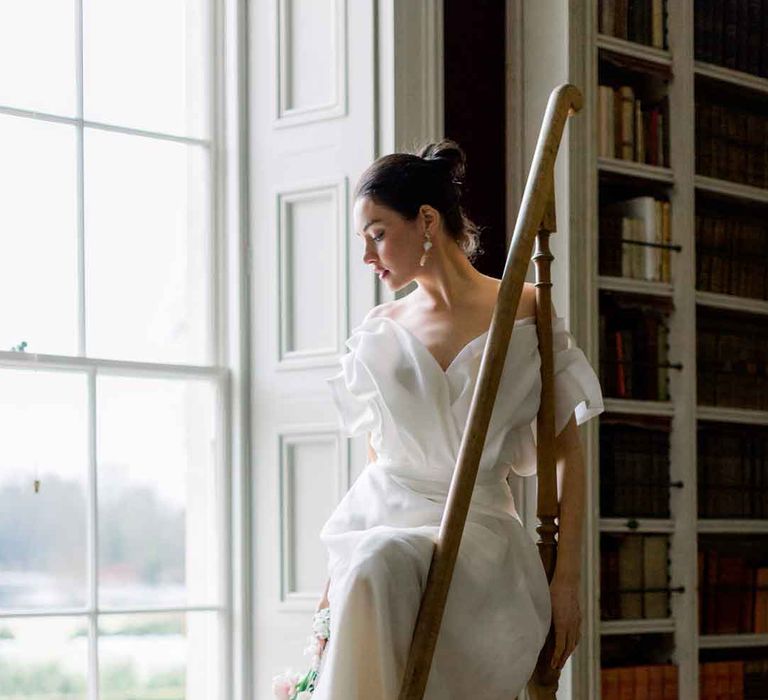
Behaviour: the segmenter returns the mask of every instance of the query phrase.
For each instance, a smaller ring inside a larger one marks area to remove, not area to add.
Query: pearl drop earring
[[[423,245],[424,251],[425,251],[421,257],[419,263],[420,266],[424,266],[428,250],[432,247],[432,243],[430,239],[430,234],[427,232],[425,232],[425,241]]]

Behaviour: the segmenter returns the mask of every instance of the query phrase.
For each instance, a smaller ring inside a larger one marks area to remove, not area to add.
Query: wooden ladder
[[[566,83],[554,89],[549,98],[504,270],[474,393],[460,447],[414,631],[399,700],[422,700],[428,679],[448,592],[503,367],[529,262],[533,256],[536,270],[536,320],[541,366],[541,398],[537,418],[538,548],[549,582],[553,576],[557,553],[555,537],[558,526],[555,521],[559,511],[554,444],[554,387],[550,269],[553,258],[549,249],[549,235],[556,230],[556,213],[554,189],[554,166],[566,119],[582,108],[582,94],[576,87]],[[551,625],[527,689],[532,700],[554,700],[560,673],[550,665],[554,644],[554,629]],[[538,245],[532,256],[534,238]]]

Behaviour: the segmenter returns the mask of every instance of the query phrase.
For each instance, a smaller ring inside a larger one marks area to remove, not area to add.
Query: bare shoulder
[[[534,283],[523,282],[523,290],[522,288],[517,310],[516,320],[518,320],[535,316],[536,310],[536,288]],[[486,276],[486,290],[484,294],[485,304],[495,305],[501,285],[501,279]]]
[[[534,283],[524,282],[524,286],[521,297],[517,318],[521,318],[532,317],[536,315],[536,287]],[[551,313],[553,317],[559,316],[553,302],[551,305]]]
[[[363,321],[364,322],[374,318],[387,317],[392,317],[393,301],[388,301],[373,307],[368,311]]]
[[[535,316],[536,312],[536,288],[534,283],[524,282],[517,314],[517,319],[529,318]]]

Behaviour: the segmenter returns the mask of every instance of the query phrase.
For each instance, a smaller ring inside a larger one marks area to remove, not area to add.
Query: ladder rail
[[[539,496],[537,514],[542,524],[537,529],[544,540],[537,544],[550,581],[556,554],[554,536],[556,526],[554,520],[558,510],[554,452],[554,410],[550,265],[552,258],[546,241],[555,224],[554,164],[567,117],[579,111],[582,105],[582,93],[573,85],[564,83],[554,89],[549,98],[505,266],[484,352],[441,522],[417,619],[398,700],[422,700],[427,682],[451,580],[511,334],[535,239],[539,242],[535,257],[536,270],[537,332],[540,345],[542,384],[541,404],[537,416],[537,448]]]

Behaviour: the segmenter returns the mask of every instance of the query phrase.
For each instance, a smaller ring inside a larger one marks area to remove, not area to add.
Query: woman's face
[[[425,218],[420,214],[414,221],[408,221],[392,209],[375,203],[368,197],[363,196],[356,200],[353,209],[355,235],[364,242],[363,263],[367,265],[394,290],[398,290],[410,282],[421,268],[418,263],[423,251]]]

